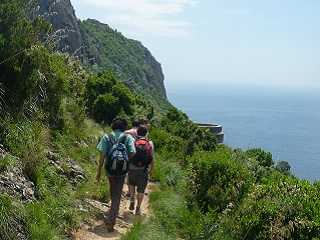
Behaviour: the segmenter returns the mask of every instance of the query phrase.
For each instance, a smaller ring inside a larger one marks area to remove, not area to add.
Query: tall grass
[[[1,239],[4,240],[8,240],[17,239],[17,236],[26,236],[27,230],[25,227],[25,217],[23,209],[20,205],[14,203],[11,198],[5,195],[0,195],[0,227]]]
[[[12,154],[21,158],[25,175],[30,179],[34,181],[36,180],[36,175],[37,169],[41,167],[45,158],[45,150],[48,146],[49,134],[48,130],[42,123],[35,121],[32,122],[26,119],[24,119],[14,123],[8,123],[4,136],[4,143]]]

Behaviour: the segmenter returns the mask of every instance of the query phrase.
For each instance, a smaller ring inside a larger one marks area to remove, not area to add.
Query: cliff
[[[95,72],[99,72],[107,70],[111,70],[119,76],[121,81],[123,81],[132,89],[137,92],[145,95],[147,99],[164,109],[168,104],[164,82],[164,75],[160,63],[152,56],[151,52],[138,41],[126,38],[126,37],[106,24],[90,19],[82,22],[78,20],[70,0],[62,0],[58,1],[52,0],[39,0],[40,10],[40,14],[46,18],[52,25],[54,30],[58,31],[60,38],[57,45],[60,51],[69,53],[79,57],[83,63]]]
[[[71,3],[69,0],[62,0],[58,1],[54,0],[39,0],[39,13],[48,21],[52,24],[54,30],[57,31],[56,36],[57,44],[59,50],[63,52],[67,52],[71,54],[79,55],[81,51],[81,47],[83,46],[82,37],[80,29],[79,24],[80,23],[75,14],[75,12]]]
[[[153,57],[150,51],[139,42],[135,40],[129,39],[107,25],[94,20],[91,19],[81,22],[80,27],[82,31],[82,35],[84,40],[86,56],[90,60],[88,63],[94,71],[102,71],[106,69],[110,69],[115,72],[125,81],[136,90],[145,92],[164,99],[166,98],[166,91],[164,85],[164,77],[160,63]]]

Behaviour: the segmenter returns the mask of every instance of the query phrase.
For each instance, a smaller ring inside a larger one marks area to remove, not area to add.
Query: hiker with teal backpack
[[[135,146],[135,142],[134,138],[130,135],[124,133],[127,128],[128,124],[126,120],[118,118],[113,121],[111,127],[113,131],[109,134],[105,134],[101,139],[97,147],[100,152],[100,156],[96,178],[97,182],[100,182],[101,174],[101,170],[104,165],[108,179],[110,191],[111,203],[111,207],[105,219],[109,231],[113,231],[117,216],[118,216],[121,198],[122,191],[126,175],[128,171],[129,167],[129,160],[135,155],[136,151]]]
[[[141,205],[143,201],[145,190],[148,184],[149,179],[149,175],[150,175],[153,169],[154,163],[153,159],[154,151],[154,146],[152,142],[147,137],[148,130],[146,126],[140,126],[137,130],[137,134],[138,136],[135,142],[136,153],[133,158],[130,159],[128,178],[130,197],[130,203],[129,210],[133,211],[135,209],[135,215],[141,215]],[[135,191],[137,191],[137,204],[135,207]]]

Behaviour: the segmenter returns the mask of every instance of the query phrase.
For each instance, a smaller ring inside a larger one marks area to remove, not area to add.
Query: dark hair
[[[119,130],[123,132],[126,130],[127,130],[128,124],[127,120],[122,118],[117,118],[113,120],[111,126],[112,130]]]
[[[139,129],[138,127],[137,132],[138,136],[145,137],[147,135],[148,131],[146,127],[144,126],[139,126]]]
[[[141,119],[139,120],[141,125],[148,125],[150,123],[148,119]]]
[[[133,122],[132,120],[132,127],[134,127],[138,128],[141,124],[142,123],[138,120],[134,120]]]

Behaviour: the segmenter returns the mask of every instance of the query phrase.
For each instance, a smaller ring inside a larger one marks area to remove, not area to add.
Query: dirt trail
[[[109,204],[103,203],[93,200],[87,200],[87,202],[99,210],[101,213],[97,219],[93,219],[91,223],[87,223],[82,225],[80,229],[74,234],[73,239],[76,240],[118,240],[129,231],[133,224],[137,216],[135,216],[133,211],[129,211],[128,207],[129,205],[129,201],[126,197],[122,197],[120,208],[119,217],[117,218],[117,222],[115,226],[115,231],[111,233],[108,232],[103,219],[103,215],[109,208]],[[149,183],[141,208],[142,212],[142,216],[138,216],[144,218],[150,216],[149,205],[149,193],[151,192],[153,185]],[[126,187],[124,187],[126,193]]]

